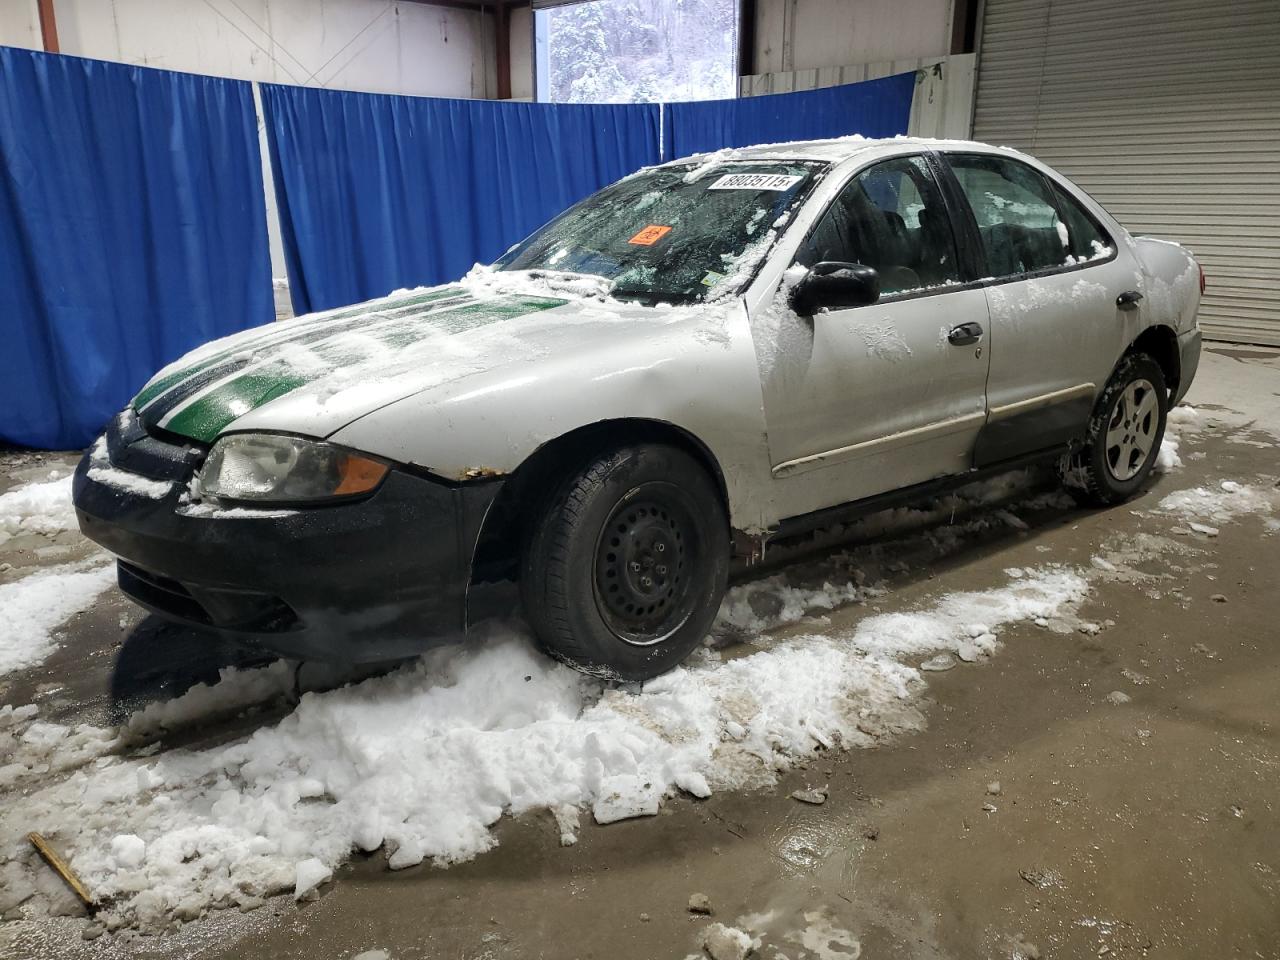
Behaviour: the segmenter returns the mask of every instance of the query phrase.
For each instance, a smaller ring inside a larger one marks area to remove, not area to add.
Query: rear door
[[[853,175],[814,226],[795,258],[803,268],[822,261],[853,262],[876,268],[881,280],[881,300],[869,306],[823,311],[810,318],[779,309],[780,328],[759,343],[771,458],[781,506],[787,515],[795,515],[969,470],[974,442],[985,421],[987,304],[981,288],[964,289],[951,219],[929,161],[922,155],[884,160]],[[971,338],[949,339],[952,329],[973,323]]]
[[[975,465],[981,467],[1061,444],[1082,435],[1097,395],[1139,323],[1142,283],[1138,264],[1128,246],[1109,233],[1064,186],[1014,156],[947,151],[944,156],[973,217],[968,226],[985,258],[986,292],[990,315],[990,373],[987,385],[989,420],[976,445]]]

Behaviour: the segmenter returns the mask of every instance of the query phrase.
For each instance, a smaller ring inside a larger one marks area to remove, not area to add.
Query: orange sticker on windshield
[[[651,224],[642,229],[628,240],[628,244],[651,246],[672,230],[671,226]]]

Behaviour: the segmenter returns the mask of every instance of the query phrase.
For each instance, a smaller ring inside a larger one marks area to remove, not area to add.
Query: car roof
[[[885,149],[906,151],[922,149],[969,149],[985,152],[997,150],[1018,152],[1006,147],[996,147],[975,141],[953,140],[900,136],[889,138],[866,138],[859,135],[838,138],[765,144],[736,148],[728,148],[709,153],[696,154],[670,161],[666,165],[683,165],[691,162],[720,163],[737,160],[818,160],[830,162],[839,162],[872,150],[889,151]]]

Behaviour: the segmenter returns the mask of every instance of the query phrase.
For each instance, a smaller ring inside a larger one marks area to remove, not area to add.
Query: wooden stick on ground
[[[76,894],[83,902],[91,914],[95,911],[96,905],[81,881],[48,842],[37,832],[31,832],[26,837],[41,856]]]

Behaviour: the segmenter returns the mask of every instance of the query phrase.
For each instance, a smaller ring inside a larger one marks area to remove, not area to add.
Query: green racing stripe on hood
[[[368,356],[348,343],[330,341],[316,346],[311,353],[312,363],[302,367],[284,357],[270,359],[210,388],[170,414],[159,425],[167,430],[209,444],[232,422],[253,410],[298,389],[321,381],[336,372],[358,364]],[[542,297],[528,297],[476,302],[449,310],[410,317],[382,332],[376,339],[382,347],[403,349],[434,335],[454,335],[499,321],[512,319],[563,305],[567,300]],[[379,367],[370,369],[371,379],[378,375]],[[356,386],[355,381],[343,386]]]
[[[373,305],[366,303],[333,311],[296,318],[297,322],[283,321],[279,324],[270,324],[255,329],[257,336],[237,340],[235,344],[220,349],[149,381],[133,399],[132,406],[138,411],[193,376],[221,363],[225,363],[239,353],[292,341],[328,331],[337,332],[332,326],[348,320],[392,314],[411,308],[428,305],[463,293],[463,289],[456,285]]]

